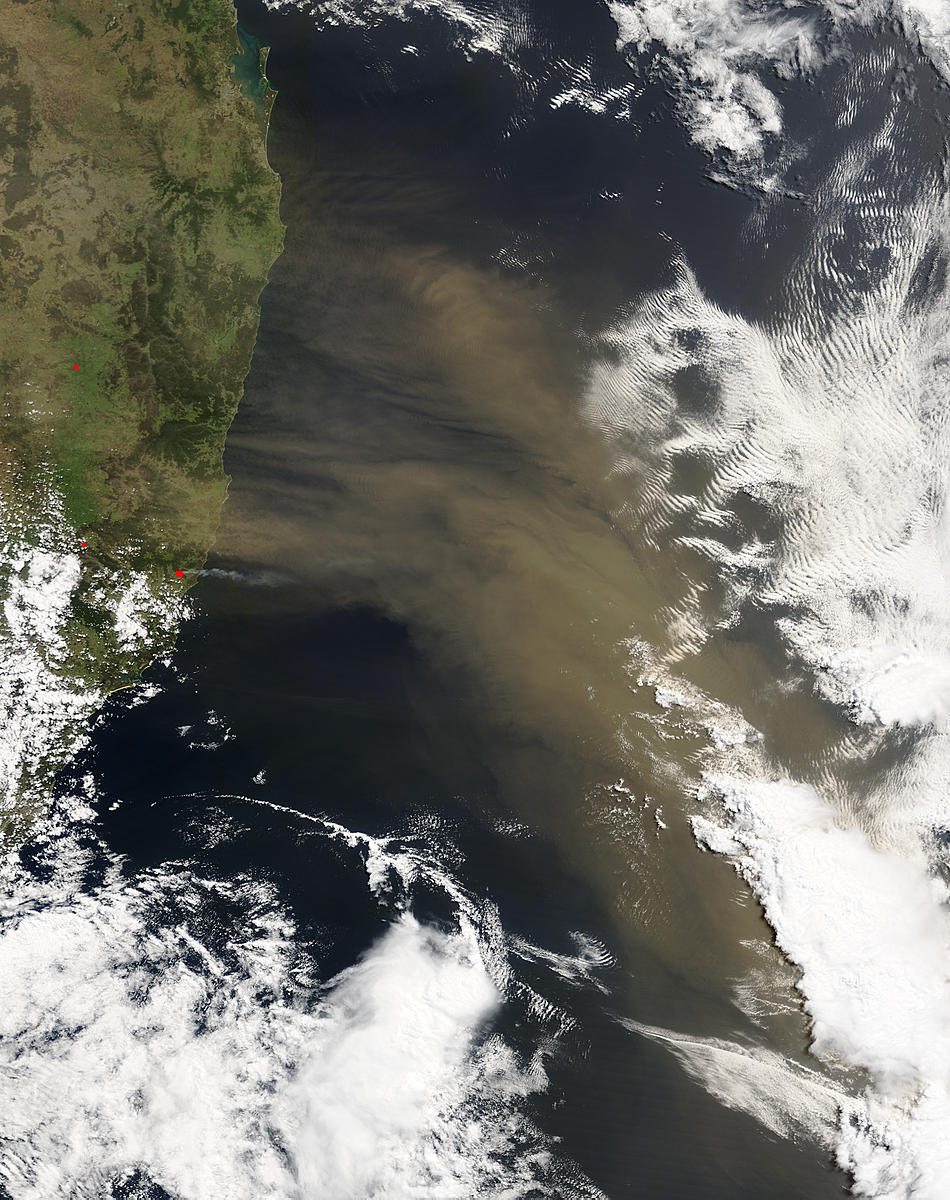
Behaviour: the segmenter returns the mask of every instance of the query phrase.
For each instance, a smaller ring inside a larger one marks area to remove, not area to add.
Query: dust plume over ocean
[[[286,250],[271,274],[248,394],[229,441],[230,502],[177,652],[135,696],[116,696],[61,788],[52,821],[8,871],[0,954],[7,1110],[0,1194],[138,1197],[682,1196],[942,1198],[950,1181],[950,1012],[945,845],[950,644],[947,605],[947,29],[937,5],[753,7],[732,2],[513,5],[333,1],[238,8],[247,30],[272,46],[267,69],[278,91],[268,152],[282,179]]]

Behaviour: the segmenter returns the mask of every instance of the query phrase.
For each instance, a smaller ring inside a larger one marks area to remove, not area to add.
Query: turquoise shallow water
[[[229,61],[235,76],[247,94],[253,98],[257,104],[262,104],[267,92],[267,82],[262,70],[262,52],[264,48],[262,42],[238,23],[237,36],[240,46],[240,52],[234,55]]]

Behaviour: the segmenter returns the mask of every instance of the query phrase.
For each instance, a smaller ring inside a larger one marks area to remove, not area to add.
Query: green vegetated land
[[[267,164],[265,141],[271,102],[258,43],[238,33],[232,0],[6,0],[0,8],[0,733],[9,743],[0,772],[0,850],[18,844],[47,805],[54,771],[67,760],[96,696],[134,680],[153,657],[171,647],[176,596],[184,592],[212,543],[227,483],[221,463],[225,436],[242,394],[259,319],[258,298],[282,243],[278,180]]]
[[[223,442],[242,392],[258,323],[258,298],[283,239],[278,215],[279,183],[266,161],[265,139],[272,94],[251,85],[230,0],[16,0],[0,7],[0,430],[9,484],[28,491],[33,474],[54,472],[68,519],[88,542],[88,559],[107,566],[116,554],[141,569],[173,571],[201,566],[213,536],[227,485],[222,466]]]

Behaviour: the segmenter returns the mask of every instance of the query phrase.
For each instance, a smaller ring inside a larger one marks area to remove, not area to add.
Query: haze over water
[[[651,954],[704,997],[697,1017],[679,987],[636,981],[635,1019],[680,1035],[727,1038],[730,1044],[679,1050],[687,1068],[724,1101],[835,1151],[868,1194],[931,1194],[943,1176],[913,1115],[926,1059],[905,1033],[907,1004],[934,1027],[921,1044],[941,1043],[941,887],[921,865],[934,819],[906,788],[939,749],[945,628],[927,596],[940,586],[942,368],[930,345],[943,313],[944,152],[933,69],[901,35],[831,24],[819,9],[774,29],[730,10],[718,35],[711,16],[663,33],[652,9],[612,9],[616,29],[591,14],[580,38],[570,16],[448,16],[461,56],[432,53],[433,10],[323,16],[307,106],[322,135],[312,174],[285,203],[326,223],[290,254],[302,283],[280,332],[315,369],[309,394],[322,430],[318,586],[393,615],[451,683],[468,733],[452,761],[475,757],[523,820],[546,831],[612,914],[617,949]],[[608,47],[619,28],[620,43],[666,39],[678,92],[671,102]],[[794,967],[777,954],[757,908],[717,861],[698,857],[695,844],[738,854]],[[530,47],[544,43],[588,64],[585,96],[555,90],[569,70],[531,73]],[[825,1081],[766,1058],[772,1049],[796,1063],[814,1036]],[[791,78],[768,93],[749,63],[757,56]],[[280,393],[282,373],[259,356],[268,391]],[[867,876],[879,880],[876,905],[856,893]],[[318,276],[333,282],[311,312]],[[725,67],[709,65],[719,35]]]
[[[871,8],[750,11],[733,4],[476,7],[338,2],[310,7],[239,5],[241,23],[271,48],[271,162],[282,178],[286,250],[271,274],[247,395],[229,439],[230,500],[174,661],[151,672],[152,690],[117,699],[60,792],[64,816],[30,852],[17,884],[18,926],[0,942],[10,1013],[4,1033],[21,1072],[18,1156],[3,1178],[9,1194],[144,1197],[718,1197],[943,1197],[948,1089],[945,851],[947,261],[945,33],[935,12],[909,5],[887,30]],[[42,1043],[20,998],[45,995]],[[82,1130],[89,1151],[78,1167],[62,1151]],[[54,1122],[38,1099],[65,1086]]]
[[[286,100],[272,132],[272,153],[284,180],[289,251],[275,274],[272,306],[259,348],[252,388],[261,416],[248,404],[231,441],[230,468],[245,480],[234,492],[219,551],[273,566],[290,564],[320,606],[361,605],[400,622],[430,670],[412,697],[440,776],[469,805],[489,787],[509,811],[544,833],[596,893],[613,927],[610,946],[636,978],[613,983],[622,1015],[684,1033],[759,1042],[801,1061],[808,1035],[793,986],[795,974],[775,951],[757,908],[721,861],[699,856],[688,822],[708,733],[684,727],[657,696],[632,637],[668,650],[668,607],[682,598],[681,545],[649,545],[627,514],[635,491],[589,418],[598,371],[610,371],[613,349],[598,339],[622,297],[669,285],[676,271],[669,245],[644,218],[638,182],[672,143],[679,157],[661,176],[664,221],[684,242],[699,211],[723,230],[717,243],[693,229],[692,262],[729,302],[772,306],[787,260],[748,245],[755,204],[707,181],[705,156],[691,148],[663,108],[639,146],[628,126],[605,126],[599,115],[569,113],[560,129],[562,144],[587,148],[581,164],[567,148],[554,161],[537,148],[529,164],[469,136],[492,126],[494,92],[452,94],[427,57],[426,105],[439,94],[438,119],[408,117],[405,94],[367,70],[356,99],[346,86],[365,44],[324,28],[318,50],[297,51],[295,69],[316,92],[300,113]],[[720,698],[750,708],[772,669],[753,630],[698,659],[693,674]],[[797,734],[777,733],[804,764],[845,726],[825,705],[791,694]],[[795,1190],[840,1189],[822,1149],[811,1150],[815,1176]],[[682,458],[678,485],[693,488],[702,466]],[[506,242],[528,244],[527,267],[512,264]],[[295,475],[292,485],[278,467],[292,445]],[[491,184],[492,154],[505,158],[503,182]],[[602,192],[632,197],[618,217]],[[741,270],[725,276],[726,241]],[[684,402],[703,403],[701,378]],[[270,64],[277,84],[282,63],[278,47]]]

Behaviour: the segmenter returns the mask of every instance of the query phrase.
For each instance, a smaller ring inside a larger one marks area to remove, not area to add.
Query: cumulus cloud
[[[319,1194],[354,1200],[417,1198],[464,1200],[473,1195],[595,1197],[600,1194],[560,1157],[526,1112],[524,1098],[548,1087],[542,1059],[546,1032],[525,1061],[491,1027],[505,999],[497,946],[484,943],[463,903],[456,930],[424,926],[404,907],[376,943],[336,976],[321,980],[319,966],[272,887],[240,876],[221,882],[182,866],[153,869],[132,878],[99,846],[98,887],[87,887],[91,852],[75,839],[67,822],[50,828],[42,880],[25,869],[9,868],[0,931],[0,1099],[5,1115],[0,1142],[0,1181],[12,1200],[99,1200],[116,1186],[154,1182],[182,1200],[226,1196],[233,1200],[297,1200]],[[327,824],[325,835],[345,841],[375,892],[426,870],[421,853]],[[449,878],[435,866],[434,887]],[[83,804],[72,815],[92,815]]]

